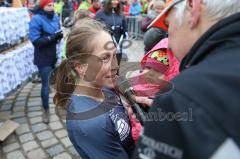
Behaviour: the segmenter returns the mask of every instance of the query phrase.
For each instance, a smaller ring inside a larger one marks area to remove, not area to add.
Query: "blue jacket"
[[[141,4],[138,2],[134,3],[133,2],[130,6],[130,10],[129,11],[130,15],[135,16],[142,14],[141,13]]]
[[[49,19],[46,14],[43,10],[39,9],[36,13],[32,18],[29,24],[29,28],[30,34],[29,32],[29,37],[34,46],[34,64],[40,67],[45,66],[54,66],[57,60],[56,55],[56,47],[57,41],[55,40],[51,40],[50,36],[60,29],[60,26],[59,19],[55,14],[53,18],[54,19]]]

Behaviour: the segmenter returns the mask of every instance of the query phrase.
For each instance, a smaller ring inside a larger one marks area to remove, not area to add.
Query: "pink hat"
[[[144,56],[141,62],[141,65],[142,69],[149,67],[157,71],[162,73],[163,75],[169,68],[169,60],[167,50],[168,45],[168,41],[167,39],[163,39],[151,50]]]

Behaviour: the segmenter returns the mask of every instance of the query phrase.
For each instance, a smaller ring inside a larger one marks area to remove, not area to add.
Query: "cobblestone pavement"
[[[13,120],[19,123],[20,127],[3,142],[0,142],[0,159],[66,159],[70,159],[81,158],[77,153],[71,143],[67,135],[65,124],[65,121],[59,118],[55,113],[55,107],[52,100],[54,94],[52,92],[50,95],[50,122],[48,125],[43,123],[43,117],[42,119],[43,110],[41,106],[41,102],[40,93],[41,85],[29,82],[24,86],[23,86],[17,90],[12,94],[5,99],[0,106],[0,111],[14,116]],[[138,61],[142,58],[143,52],[143,46],[142,41],[135,41],[129,50],[127,54],[128,54],[129,61],[134,62],[132,63],[122,62],[121,67],[124,73],[137,65],[134,61]]]

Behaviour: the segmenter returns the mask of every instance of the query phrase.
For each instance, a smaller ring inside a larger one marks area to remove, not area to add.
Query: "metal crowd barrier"
[[[126,17],[127,27],[128,25],[128,30],[129,38],[134,39],[142,39],[143,37],[143,32],[141,30],[141,26],[142,16],[126,16],[125,19]]]

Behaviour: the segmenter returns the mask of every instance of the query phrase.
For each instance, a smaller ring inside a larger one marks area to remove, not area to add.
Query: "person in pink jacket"
[[[155,45],[143,58],[141,62],[141,71],[136,74],[138,75],[135,75],[129,78],[129,80],[132,86],[134,91],[137,96],[143,96],[151,98],[154,98],[156,94],[157,93],[164,87],[166,83],[169,83],[169,81],[179,74],[179,64],[178,60],[174,57],[173,53],[168,49],[168,38],[165,38]],[[140,132],[142,128],[141,124],[138,122],[136,120],[131,114],[130,118],[132,126],[132,135],[135,142],[136,142],[139,136]]]

